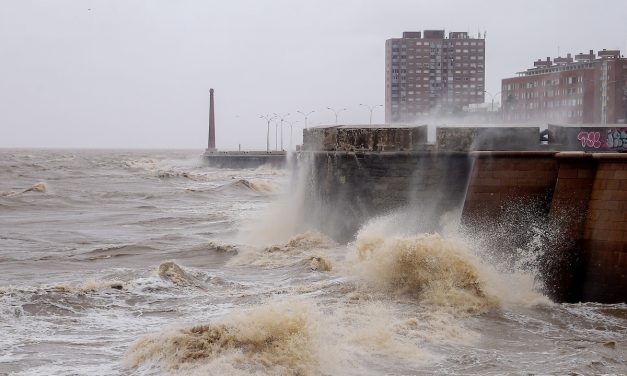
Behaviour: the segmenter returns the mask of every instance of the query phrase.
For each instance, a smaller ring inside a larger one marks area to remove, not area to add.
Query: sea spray
[[[309,375],[314,373],[320,363],[315,342],[316,330],[315,320],[312,320],[312,307],[304,303],[291,301],[261,305],[248,312],[233,315],[219,322],[187,328],[167,330],[161,333],[144,336],[133,343],[127,351],[126,364],[132,368],[150,362],[157,365],[165,370],[190,369],[216,361],[223,357],[229,357],[238,366],[269,371],[275,374]]]
[[[459,227],[456,237],[464,240],[473,253],[477,254],[483,261],[501,274],[511,276],[510,280],[515,279],[534,290],[555,298],[562,300],[569,296],[569,287],[576,281],[567,279],[575,277],[572,275],[562,280],[564,271],[575,269],[579,254],[571,248],[573,240],[570,234],[573,218],[583,214],[570,208],[563,208],[549,215],[543,205],[525,200],[514,200],[500,212],[498,221],[487,215],[481,220],[475,219]],[[520,291],[519,285],[510,284],[515,290]]]
[[[471,255],[458,243],[443,239],[440,235],[430,234],[402,237],[383,237],[362,232],[357,238],[355,247],[361,274],[366,280],[382,289],[403,295],[407,295],[424,302],[438,306],[471,313],[482,313],[498,306],[498,300],[484,291],[484,282],[475,266],[479,261]]]
[[[320,232],[308,231],[307,232],[294,236],[288,240],[285,244],[279,245],[275,245],[265,248],[265,252],[288,252],[296,250],[308,250],[318,248],[329,248],[335,245],[335,242]]]
[[[327,272],[332,270],[332,265],[330,261],[326,258],[322,256],[312,256],[309,260],[309,266],[311,270],[318,271]]]
[[[283,243],[279,243],[264,247],[242,247],[237,254],[229,262],[230,265],[244,265],[275,266],[288,265],[298,263],[303,261],[307,261],[312,269],[316,270],[327,271],[331,270],[331,262],[326,256],[325,251],[338,245],[335,242],[323,234],[315,231],[309,231],[295,235]],[[318,259],[316,262],[314,258]]]
[[[265,210],[241,225],[238,232],[237,241],[254,247],[274,245],[285,242],[296,235],[309,231],[313,231],[317,228],[312,225],[311,213],[306,212],[307,193],[310,183],[308,179],[312,176],[308,173],[312,164],[298,161],[299,168],[292,171],[291,179],[281,187],[272,187],[273,193],[282,188],[283,194],[274,199]]]
[[[422,302],[449,309],[453,312],[483,313],[503,305],[517,305],[532,306],[546,304],[551,304],[549,299],[537,290],[537,270],[504,268],[491,257],[495,252],[487,252],[482,248],[485,244],[477,234],[470,236],[463,232],[455,232],[451,226],[445,226],[447,233],[446,237],[436,234],[412,234],[402,224],[403,214],[392,213],[386,216],[375,218],[361,228],[353,245],[354,253],[348,255],[347,260],[357,274],[370,284],[384,291],[391,291],[399,295],[409,296]]]

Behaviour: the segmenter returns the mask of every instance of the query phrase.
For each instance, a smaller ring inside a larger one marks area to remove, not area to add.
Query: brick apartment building
[[[480,103],[484,102],[485,78],[485,38],[472,38],[465,32],[449,32],[446,38],[444,30],[426,30],[423,32],[404,32],[402,38],[394,38],[386,40],[386,50],[385,117],[386,123],[401,122],[410,122],[421,116],[435,114],[451,114],[461,112],[463,107],[473,103]]]
[[[533,68],[518,73],[518,77],[502,79],[502,88],[503,120],[507,122],[553,122],[576,123],[627,123],[627,59],[621,56],[619,50],[602,50],[596,54],[591,50],[586,54],[580,53],[573,58],[570,53],[565,57],[535,61]]]

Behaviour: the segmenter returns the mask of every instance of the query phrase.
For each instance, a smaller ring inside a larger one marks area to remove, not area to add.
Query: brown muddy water
[[[555,304],[543,295],[533,265],[538,249],[520,250],[524,263],[504,265],[476,241],[458,231],[453,215],[441,233],[423,233],[398,212],[368,221],[349,244],[337,244],[308,224],[300,202],[303,186],[286,170],[259,169],[243,170],[214,169],[204,166],[197,151],[93,151],[0,150],[0,375],[431,375],[625,374],[627,370],[627,305]]]

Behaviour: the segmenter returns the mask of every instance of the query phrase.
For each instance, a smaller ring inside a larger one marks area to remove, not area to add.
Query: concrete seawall
[[[427,145],[425,128],[415,129],[398,128],[399,132],[340,127],[312,131],[305,139],[311,141],[298,156],[301,162],[307,161],[310,182],[305,204],[307,216],[322,230],[340,241],[350,241],[360,227],[370,219],[398,210],[417,210],[415,217],[433,217],[425,231],[440,231],[441,223],[435,219],[450,213],[460,218],[463,231],[473,234],[484,234],[493,241],[493,246],[506,255],[538,242],[543,248],[540,268],[549,294],[558,301],[595,301],[609,303],[627,301],[627,176],[627,154],[611,152],[624,149],[616,144],[588,142],[582,133],[612,134],[616,129],[596,127],[601,131],[585,129],[579,132],[575,127],[552,128],[551,132],[562,134],[559,144],[542,144],[538,127],[498,130],[448,129],[438,133],[438,144]],[[580,143],[563,143],[574,138]]]
[[[466,153],[393,152],[374,153],[350,152],[301,152],[301,163],[306,159],[312,168],[311,177],[312,181],[306,202],[311,204],[307,210],[309,217],[325,232],[340,241],[348,241],[363,224],[371,218],[411,204],[420,207],[426,212],[444,213],[459,207],[463,201],[471,165],[471,160]]]

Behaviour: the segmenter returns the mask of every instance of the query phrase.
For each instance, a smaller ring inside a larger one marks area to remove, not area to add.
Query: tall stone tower
[[[215,126],[214,103],[214,90],[212,87],[210,90],[210,96],[209,119],[209,125],[208,144],[207,151],[216,151],[215,142]]]

